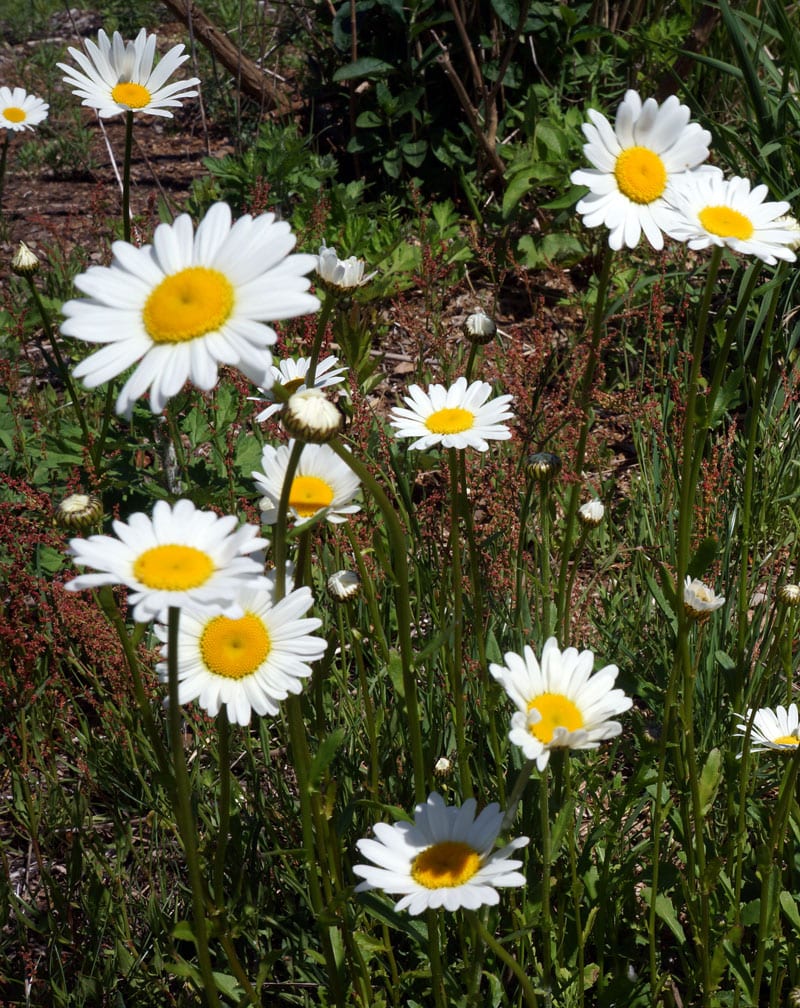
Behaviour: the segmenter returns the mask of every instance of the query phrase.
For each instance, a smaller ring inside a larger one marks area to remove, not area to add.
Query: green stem
[[[460,510],[458,464],[458,454],[456,449],[450,448],[448,452],[450,483],[450,535],[451,557],[451,582],[453,613],[453,644],[449,664],[449,682],[454,704],[456,741],[460,780],[463,800],[472,795],[472,785],[469,765],[470,755],[465,733],[465,683],[463,673],[463,583],[459,519]]]
[[[441,957],[441,941],[439,929],[439,914],[437,910],[430,909],[426,910],[426,919],[428,935],[428,951],[430,962],[431,983],[434,997],[434,1008],[447,1008],[448,1002],[444,981]]]
[[[551,636],[552,630],[551,618],[554,601],[552,595],[550,503],[549,489],[550,481],[540,481],[539,488],[539,519],[541,534],[541,552],[540,561],[542,596],[542,625],[541,637],[545,640]]]
[[[529,1008],[537,1008],[537,1000],[535,990],[522,966],[517,962],[495,938],[481,920],[480,915],[476,913],[474,917],[477,922],[477,928],[481,938],[492,951],[508,968],[514,975],[519,983],[526,1002]]]
[[[272,541],[272,549],[275,566],[275,587],[274,598],[276,603],[282,599],[286,593],[287,528],[289,500],[295,472],[304,446],[302,442],[296,440],[291,449],[277,510],[277,514]]]
[[[333,308],[339,297],[335,293],[328,291],[322,304],[317,323],[317,329],[311,351],[309,364],[305,381],[306,386],[313,387],[316,373],[316,369],[327,324]]]
[[[584,938],[582,922],[582,885],[578,875],[577,864],[576,837],[575,830],[571,824],[567,830],[568,851],[570,868],[571,890],[577,947],[578,1008],[583,1008],[584,1002],[584,979],[585,961]],[[571,764],[568,757],[564,764],[565,803],[570,810],[574,809],[575,798],[572,790]],[[570,824],[574,822],[574,815],[570,815]]]
[[[506,811],[499,830],[500,835],[504,834],[512,825],[516,814],[517,806],[524,790],[529,780],[536,762],[532,759],[527,761],[520,771],[507,802]]]
[[[132,154],[133,122],[134,113],[129,110],[125,117],[125,144],[123,170],[122,205],[123,241],[130,242],[131,236],[130,199],[130,177]]]
[[[541,927],[542,939],[543,983],[544,989],[548,992],[552,990],[552,936],[551,887],[552,859],[549,792],[550,768],[548,763],[540,775],[540,797],[539,801],[542,855],[541,910],[542,922]]]
[[[592,320],[592,330],[588,356],[579,392],[578,404],[583,416],[577,444],[573,468],[574,480],[570,489],[564,523],[564,535],[557,592],[557,602],[559,609],[557,626],[561,628],[561,643],[564,647],[569,642],[570,630],[570,601],[566,593],[566,587],[577,515],[582,486],[582,474],[589,431],[593,420],[590,405],[595,375],[599,361],[599,350],[603,335],[613,255],[611,248],[606,246],[600,274]]]
[[[173,798],[176,819],[184,850],[191,888],[195,939],[198,957],[198,964],[206,1000],[210,1008],[219,1008],[220,1003],[209,952],[206,907],[206,889],[201,872],[196,841],[197,827],[191,805],[191,784],[186,764],[181,726],[182,714],[178,697],[178,640],[180,608],[170,607],[168,611],[168,628],[167,651],[169,701],[168,709],[169,740],[172,753],[175,788]]]
[[[225,907],[224,892],[224,879],[226,852],[230,829],[231,776],[230,769],[230,736],[231,732],[226,709],[223,704],[216,720],[218,743],[218,760],[220,779],[218,802],[219,823],[215,858],[213,892],[217,908]]]
[[[10,142],[10,130],[3,130],[5,135],[3,139],[2,149],[0,149],[0,218],[2,218],[2,200],[4,189],[7,160],[7,156]]]

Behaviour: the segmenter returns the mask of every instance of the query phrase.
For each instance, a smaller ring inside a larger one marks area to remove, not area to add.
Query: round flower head
[[[516,838],[503,848],[493,852],[504,816],[497,803],[490,804],[476,817],[476,801],[471,797],[460,807],[446,806],[442,797],[433,791],[425,804],[416,805],[414,822],[402,821],[392,825],[381,823],[374,827],[375,839],[361,839],[357,844],[359,851],[373,865],[359,864],[353,867],[354,873],[364,879],[356,888],[356,893],[381,888],[385,893],[403,895],[395,905],[395,911],[407,909],[411,915],[417,915],[428,909],[444,908],[453,912],[461,907],[472,910],[499,902],[498,888],[525,885],[525,877],[517,870],[523,863],[508,856],[529,842],[527,837]]]
[[[793,263],[796,257],[792,249],[797,239],[796,228],[779,219],[790,209],[787,202],[763,202],[768,193],[767,187],[761,184],[752,189],[749,180],[739,177],[725,178],[721,175],[705,173],[686,178],[676,189],[673,201],[678,214],[670,226],[669,233],[673,238],[687,243],[690,249],[699,250],[713,245],[726,247],[737,253],[754,256],[773,266],[779,258]]]
[[[0,89],[0,128],[14,131],[31,130],[45,120],[48,116],[49,105],[41,99],[29,94],[20,87],[10,88],[3,86]]]
[[[396,437],[412,437],[417,439],[410,445],[410,449],[426,449],[438,444],[445,448],[463,449],[471,447],[483,452],[488,450],[488,440],[505,440],[511,438],[511,432],[504,422],[512,418],[514,414],[507,408],[513,397],[509,395],[502,395],[490,400],[492,389],[488,382],[474,381],[468,387],[466,378],[461,376],[448,388],[440,384],[432,384],[426,393],[416,384],[409,387],[409,395],[403,398],[409,408],[394,407],[390,420]]]
[[[562,654],[554,637],[544,644],[540,665],[530,647],[526,646],[522,656],[511,652],[505,655],[505,665],[490,664],[491,675],[499,681],[518,708],[511,720],[510,740],[521,748],[527,760],[535,759],[540,772],[547,764],[553,748],[596,749],[600,742],[621,734],[622,727],[619,722],[608,719],[629,709],[633,702],[622,690],[613,688],[618,672],[617,665],[608,665],[593,675],[594,657],[592,651],[567,648]]]
[[[688,574],[685,579],[683,597],[685,611],[692,618],[700,620],[705,619],[713,612],[723,606],[726,601],[725,597],[716,595],[714,591],[698,579],[692,579]]]
[[[613,129],[607,119],[594,109],[587,110],[591,123],[584,123],[583,131],[588,143],[583,146],[584,154],[594,167],[575,171],[571,175],[572,183],[589,187],[590,191],[575,207],[587,227],[605,226],[610,229],[609,244],[612,249],[633,248],[638,244],[642,231],[655,250],[663,247],[663,232],[668,230],[674,215],[668,201],[675,178],[695,168],[708,158],[710,134],[697,123],[689,122],[690,110],[673,95],[659,105],[652,97],[643,102],[637,92],[628,90],[619,107]]]
[[[313,384],[310,385],[307,379],[311,358],[285,359],[280,361],[278,366],[270,365],[271,380],[270,387],[258,389],[262,398],[271,404],[256,416],[256,421],[263,422],[283,409],[284,404],[276,401],[272,388],[277,385],[282,386],[288,393],[293,393],[305,386],[322,389],[341,384],[348,369],[339,365],[338,357],[328,356],[319,361],[316,368]]]
[[[160,224],[152,244],[138,248],[120,240],[113,244],[114,259],[110,267],[95,266],[75,279],[75,286],[88,297],[64,303],[63,335],[107,345],[77,365],[73,373],[92,389],[140,362],[117,396],[116,411],[129,416],[135,401],[149,389],[152,412],[159,413],[189,379],[202,390],[211,390],[218,380],[218,364],[234,365],[258,386],[271,383],[269,349],[278,337],[266,321],[289,318],[319,309],[319,301],[307,292],[310,282],[304,274],[313,268],[314,256],[290,253],[296,241],[288,223],[274,220],[274,214],[246,215],[232,224],[229,205],[220,202],[212,206],[194,233],[189,215],[180,215],[173,224]]]
[[[19,276],[28,277],[34,276],[39,272],[40,266],[40,260],[31,249],[27,246],[25,242],[20,241],[17,250],[12,259],[12,271]]]
[[[800,722],[797,705],[793,703],[787,709],[779,705],[775,710],[764,708],[754,711],[749,709],[745,717],[735,715],[743,720],[737,726],[737,734],[746,736],[749,728],[751,752],[759,752],[768,750],[795,751],[800,743]]]
[[[332,440],[343,427],[345,417],[321,389],[305,387],[293,393],[289,398],[281,417],[284,428],[290,436],[309,443],[323,444]]]
[[[327,587],[330,597],[337,602],[346,602],[356,597],[361,587],[361,579],[356,572],[348,570],[338,570],[327,578]]]
[[[279,711],[279,703],[289,695],[301,693],[303,679],[311,675],[310,662],[318,660],[325,652],[328,643],[322,638],[310,635],[322,625],[318,618],[303,618],[313,603],[311,591],[306,586],[291,592],[277,603],[273,602],[272,585],[265,589],[241,587],[235,597],[242,614],[238,619],[225,614],[212,615],[189,608],[181,612],[178,634],[178,700],[181,705],[195,700],[213,718],[224,705],[229,721],[245,726],[250,723],[252,713],[276,716]],[[167,627],[156,624],[156,633],[165,645],[161,655],[166,659]],[[156,667],[162,682],[169,680],[165,660]]]
[[[323,244],[320,248],[316,270],[323,285],[340,290],[348,290],[364,285],[377,274],[373,272],[364,277],[365,261],[352,256],[344,260],[338,258],[335,248],[327,247]]]
[[[602,502],[597,498],[582,504],[578,511],[578,520],[587,528],[596,528],[601,524],[605,513],[605,508]]]
[[[786,583],[779,588],[778,597],[779,601],[784,605],[790,607],[794,607],[800,605],[800,585],[792,583]]]
[[[131,515],[127,522],[113,521],[116,538],[106,535],[94,535],[87,539],[71,539],[70,550],[76,564],[94,568],[98,573],[79,575],[65,585],[66,590],[75,591],[120,583],[131,590],[128,600],[133,607],[133,618],[138,623],[157,618],[166,621],[167,608],[191,606],[216,614],[222,612],[235,617],[240,615],[240,608],[235,599],[242,584],[269,586],[268,580],[261,575],[262,565],[246,555],[267,547],[267,541],[257,537],[257,527],[246,524],[237,529],[237,519],[232,516],[218,517],[214,512],[197,510],[190,500],[179,500],[172,506],[162,500],[155,504],[151,518],[141,512]]]
[[[79,531],[85,530],[98,523],[103,515],[103,508],[100,499],[93,494],[74,493],[69,495],[61,501],[56,509],[55,516],[56,524],[64,528]]]
[[[346,464],[326,445],[305,444],[302,450],[289,493],[289,512],[298,522],[306,521],[323,514],[330,523],[339,523],[360,510],[360,506],[351,502],[359,492],[360,481]],[[293,440],[277,448],[265,445],[262,455],[262,472],[252,472],[258,488],[264,494],[260,503],[264,523],[268,525],[277,522],[277,511],[291,452],[295,442]]]
[[[119,32],[115,32],[111,41],[101,28],[97,45],[89,39],[83,40],[89,56],[74,48],[67,50],[83,72],[65,63],[56,64],[65,74],[64,81],[74,89],[72,93],[83,99],[82,105],[96,109],[102,119],[128,112],[137,112],[172,118],[169,109],[181,106],[182,100],[197,95],[198,77],[167,84],[167,80],[188,58],[183,44],[176,45],[165,54],[154,68],[156,35],[148,35],[143,27],[134,41],[124,42]]]

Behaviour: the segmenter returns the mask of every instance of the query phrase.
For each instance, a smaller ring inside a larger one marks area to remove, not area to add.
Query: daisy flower
[[[502,395],[490,400],[492,389],[490,384],[479,380],[467,385],[467,380],[462,375],[448,388],[440,384],[432,384],[426,393],[416,384],[409,387],[409,395],[403,398],[409,408],[394,407],[390,420],[396,437],[412,437],[417,439],[410,445],[410,449],[425,449],[437,445],[447,448],[463,449],[471,447],[483,452],[488,449],[488,440],[505,440],[511,438],[511,432],[504,422],[514,417],[508,406],[513,397],[509,395]]]
[[[340,365],[338,358],[334,356],[328,356],[318,361],[313,382],[310,386],[307,379],[311,358],[302,357],[295,359],[289,358],[281,360],[277,366],[270,365],[271,382],[268,388],[259,388],[260,397],[249,397],[254,400],[265,399],[270,405],[256,416],[256,421],[263,422],[283,409],[283,402],[275,402],[275,397],[271,389],[277,385],[281,386],[288,392],[292,393],[304,386],[322,389],[341,384],[348,369]]]
[[[779,258],[793,263],[796,257],[793,248],[797,240],[797,230],[785,217],[789,208],[789,202],[763,202],[769,191],[764,184],[751,188],[749,180],[736,176],[727,179],[721,175],[705,173],[686,178],[674,191],[673,200],[678,215],[669,227],[669,234],[677,240],[686,242],[691,250],[705,249],[713,245],[726,247],[737,253],[754,256],[773,266]]]
[[[364,276],[365,264],[364,260],[351,256],[344,260],[339,259],[335,248],[323,245],[319,249],[318,263],[316,269],[318,275],[324,286],[344,291],[362,286],[375,276],[376,271]]]
[[[235,596],[243,616],[212,615],[189,608],[181,612],[178,634],[178,698],[181,705],[195,700],[213,718],[224,705],[230,722],[249,726],[252,714],[276,716],[279,712],[279,704],[290,694],[300,694],[303,680],[311,675],[310,662],[320,659],[328,646],[325,639],[310,635],[322,625],[318,618],[303,618],[314,602],[308,586],[293,591],[275,604],[272,585],[267,589],[242,587]],[[162,657],[167,658],[167,627],[157,624],[154,629],[164,645]],[[169,681],[166,659],[156,667],[162,682]]]
[[[472,910],[499,902],[498,888],[525,885],[525,877],[517,870],[523,863],[508,856],[529,843],[529,837],[518,837],[498,851],[492,851],[504,817],[497,803],[490,804],[476,817],[476,801],[471,797],[461,806],[446,806],[442,797],[433,791],[425,804],[416,805],[414,822],[379,823],[374,828],[375,839],[361,839],[356,843],[360,852],[373,865],[359,864],[353,867],[354,873],[365,880],[355,887],[357,892],[379,889],[391,894],[403,894],[395,906],[396,911],[407,909],[414,916],[428,909],[444,908],[453,912],[461,907]]]
[[[713,612],[723,606],[726,601],[725,597],[716,595],[714,591],[698,579],[692,579],[688,574],[685,579],[683,595],[684,608],[688,615],[695,619],[705,619]]]
[[[45,120],[48,116],[49,105],[41,99],[29,94],[20,87],[10,88],[3,86],[0,89],[0,128],[16,131],[31,130]]]
[[[267,547],[268,541],[257,537],[257,527],[246,524],[237,529],[237,519],[233,516],[220,517],[209,511],[198,511],[190,500],[178,500],[173,506],[162,500],[155,504],[151,518],[141,512],[131,515],[127,523],[117,520],[112,523],[116,536],[95,535],[85,539],[75,538],[70,541],[70,552],[77,565],[92,567],[99,573],[80,574],[65,585],[66,590],[76,591],[121,583],[131,590],[128,600],[136,622],[147,622],[154,619],[166,620],[167,608],[191,606],[215,614],[223,612],[234,617],[240,616],[240,608],[235,599],[242,584],[269,587],[269,582],[262,574],[262,564],[247,555]]]
[[[530,647],[525,646],[522,656],[510,652],[505,655],[505,665],[490,664],[491,674],[504,688],[518,709],[512,717],[509,739],[521,748],[527,760],[535,759],[540,772],[547,765],[551,750],[556,748],[593,749],[602,741],[620,735],[622,728],[621,723],[608,719],[629,709],[633,702],[622,690],[612,688],[618,673],[617,665],[608,665],[593,675],[594,655],[590,650],[579,652],[574,647],[561,652],[555,638],[549,638],[544,646],[540,665]]]
[[[60,329],[65,336],[108,345],[78,364],[73,373],[92,389],[140,362],[117,396],[116,411],[129,417],[136,399],[149,389],[151,409],[158,414],[188,379],[205,391],[217,384],[219,364],[234,365],[258,386],[271,382],[269,349],[277,340],[276,332],[264,321],[289,318],[318,310],[319,300],[307,292],[310,282],[304,274],[314,268],[315,256],[289,253],[296,242],[289,225],[268,213],[254,218],[247,214],[232,224],[230,207],[220,202],[210,208],[194,234],[189,215],[180,215],[173,224],[159,224],[151,244],[139,248],[119,240],[112,245],[114,258],[110,267],[95,266],[75,279],[75,285],[88,298],[68,301],[62,306],[66,320]]]
[[[298,522],[307,521],[323,513],[330,523],[341,523],[360,510],[360,506],[351,502],[360,490],[360,480],[327,444],[305,444],[302,450],[292,483],[289,498],[289,512]],[[252,472],[258,488],[264,495],[260,502],[264,523],[270,525],[276,523],[278,506],[294,441],[276,448],[266,444],[262,454],[262,472]]]
[[[745,736],[750,735],[750,748],[754,753],[768,750],[793,751],[800,745],[800,730],[797,704],[793,703],[787,709],[779,705],[776,709],[762,708],[754,711],[750,708],[744,718],[740,715],[735,715],[743,720],[738,724],[736,733]]]
[[[114,32],[112,41],[101,28],[97,44],[88,39],[83,40],[89,56],[70,46],[68,52],[81,68],[81,71],[65,63],[56,64],[65,74],[64,81],[73,88],[72,93],[83,99],[82,105],[96,109],[102,119],[128,112],[137,112],[171,118],[170,108],[180,107],[183,99],[196,96],[199,78],[192,78],[167,84],[167,80],[189,57],[184,52],[184,44],[178,44],[168,51],[154,68],[156,35],[149,35],[143,27],[134,41],[124,42],[119,32]]]
[[[594,168],[575,170],[570,178],[574,184],[587,186],[590,191],[576,206],[586,227],[606,226],[610,229],[609,244],[613,250],[638,245],[642,231],[655,250],[663,248],[663,232],[669,230],[674,214],[668,201],[674,179],[696,168],[708,158],[711,135],[698,124],[690,121],[690,110],[673,95],[659,105],[652,97],[643,102],[637,92],[629,89],[619,107],[613,129],[608,119],[592,108],[587,113],[592,122],[582,125],[587,142],[582,150]]]

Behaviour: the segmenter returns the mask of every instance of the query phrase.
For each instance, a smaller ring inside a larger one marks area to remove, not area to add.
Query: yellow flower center
[[[542,693],[530,702],[528,707],[529,711],[536,708],[542,718],[535,724],[531,724],[529,728],[530,733],[545,745],[552,743],[556,728],[566,728],[569,733],[582,728],[584,723],[582,714],[578,707],[572,701],[562,694],[552,693]]]
[[[155,590],[180,591],[198,587],[207,581],[215,569],[212,559],[203,551],[190,546],[180,545],[160,545],[145,551],[136,560],[133,566],[133,572],[136,579],[148,588]]]
[[[238,680],[254,673],[263,663],[271,651],[271,640],[262,620],[248,611],[241,619],[233,619],[223,616],[214,617],[206,624],[200,639],[200,649],[205,664],[212,673],[232,679]]]
[[[121,81],[111,90],[111,96],[114,101],[119,104],[124,105],[131,109],[140,109],[149,105],[151,100],[151,94],[147,88],[137,83]]]
[[[294,477],[289,497],[289,504],[301,518],[309,518],[332,503],[334,495],[333,489],[327,482],[315,476],[301,476]]]
[[[473,877],[481,867],[481,859],[477,852],[469,845],[459,841],[445,841],[433,845],[414,858],[411,867],[411,876],[419,884],[428,889],[435,889],[460,886]]]
[[[639,204],[649,204],[664,194],[667,182],[667,172],[661,157],[651,150],[640,145],[624,149],[615,161],[614,174],[620,191],[633,202]]]
[[[11,106],[4,109],[3,111],[3,115],[8,121],[16,123],[24,122],[26,118],[26,114],[24,110],[18,107]]]
[[[189,267],[165,278],[150,294],[143,309],[143,323],[150,337],[157,344],[185,342],[203,336],[220,328],[231,314],[234,298],[233,287],[226,277],[219,271],[202,267]]]
[[[296,377],[287,381],[282,384],[284,389],[291,395],[304,385],[305,381],[305,376],[301,377]]]
[[[699,214],[700,223],[709,232],[723,238],[733,238],[747,241],[752,236],[754,228],[750,219],[743,214],[727,206],[710,206],[704,208]]]
[[[772,740],[773,744],[797,747],[800,743],[800,739],[799,739],[793,735],[788,735],[776,738]]]
[[[425,421],[425,425],[433,434],[450,434],[459,433],[472,428],[476,416],[471,412],[460,407],[441,409],[432,413]]]

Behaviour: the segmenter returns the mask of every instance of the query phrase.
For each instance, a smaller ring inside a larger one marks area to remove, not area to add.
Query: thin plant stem
[[[231,778],[230,767],[230,726],[225,705],[222,705],[216,720],[218,743],[218,759],[220,779],[218,797],[219,823],[214,868],[213,893],[217,908],[224,908],[224,878],[226,853],[230,827]]]
[[[550,510],[549,481],[542,480],[539,485],[539,521],[541,533],[541,553],[540,560],[542,599],[541,634],[543,639],[547,639],[551,636],[552,630],[551,618],[554,601],[552,595],[551,548],[550,531],[551,533]],[[571,591],[571,579],[568,591]]]
[[[535,991],[524,969],[494,937],[485,925],[478,914],[474,914],[478,931],[482,940],[492,951],[511,971],[519,983],[528,1008],[537,1008],[538,1003]]]
[[[2,201],[4,190],[8,151],[10,142],[10,130],[3,130],[4,135],[3,139],[2,148],[0,148],[0,219],[2,219]]]
[[[542,956],[543,982],[544,989],[548,992],[552,990],[552,925],[551,892],[552,857],[549,792],[550,769],[549,762],[541,772],[539,803],[542,858],[541,907]]]
[[[306,375],[305,384],[311,388],[314,384],[317,364],[328,321],[338,297],[335,293],[328,291],[323,302],[317,321],[317,329],[311,351],[308,369]]]
[[[516,815],[517,807],[526,786],[530,779],[531,774],[536,763],[535,759],[531,759],[526,762],[519,772],[511,793],[507,801],[506,810],[499,831],[501,835],[507,831],[511,826]]]
[[[577,1000],[578,1008],[583,1008],[584,1002],[584,974],[585,966],[584,939],[582,921],[582,885],[578,875],[576,842],[575,829],[571,826],[567,830],[568,853],[570,869],[571,890],[577,947],[576,977],[578,985]],[[565,804],[571,811],[574,807],[575,799],[572,786],[571,764],[568,758],[564,762],[564,774]],[[574,822],[574,816],[570,815],[570,822]]]
[[[134,113],[130,109],[125,116],[125,142],[122,187],[122,209],[123,241],[130,242],[131,237],[130,192],[130,180],[132,153],[133,125]]]
[[[459,515],[460,511],[458,454],[457,449],[449,448],[448,453],[450,484],[450,535],[451,557],[451,583],[453,623],[452,651],[449,662],[449,683],[454,705],[456,742],[462,798],[468,798],[473,792],[469,765],[470,755],[465,733],[465,683],[463,673],[463,623],[464,619],[463,588]]]
[[[295,441],[291,450],[278,504],[277,512],[272,541],[272,550],[275,567],[275,582],[274,599],[276,603],[284,597],[286,592],[287,531],[289,502],[294,475],[304,446],[303,442]]]
[[[430,962],[431,985],[433,991],[435,1008],[447,1008],[448,1002],[444,981],[441,957],[441,940],[439,928],[439,911],[429,908],[426,912],[426,920],[428,936],[428,951]]]

